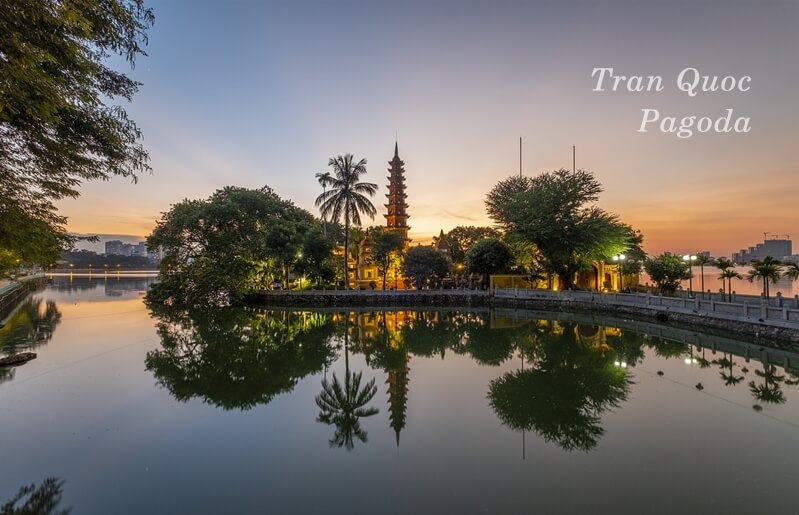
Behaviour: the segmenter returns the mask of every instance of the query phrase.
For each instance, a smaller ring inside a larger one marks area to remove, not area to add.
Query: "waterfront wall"
[[[778,306],[763,299],[758,305],[748,302],[724,302],[699,298],[671,297],[637,293],[631,294],[567,291],[556,292],[541,290],[498,289],[494,293],[491,305],[519,308],[542,308],[567,311],[595,311],[649,318],[733,332],[753,336],[799,343],[799,308],[781,299]]]
[[[0,289],[0,322],[2,322],[27,295],[30,291],[34,290],[44,283],[47,279],[42,275],[25,277],[23,280],[13,282]]]
[[[246,297],[247,302],[262,305],[285,307],[424,307],[430,306],[451,307],[455,306],[474,307],[484,307],[489,306],[489,297],[487,291],[473,290],[426,290],[422,291],[410,290],[329,290],[325,291],[318,290],[314,291],[265,291],[252,294]]]
[[[626,294],[579,291],[558,291],[505,288],[496,288],[491,295],[484,291],[455,290],[413,291],[266,291],[250,295],[247,300],[252,303],[280,307],[483,307],[522,309],[542,309],[548,311],[602,313],[654,320],[741,334],[757,338],[774,339],[799,344],[799,310],[796,299],[763,300],[756,304],[750,299],[744,299],[740,302],[723,302],[718,300],[682,297],[665,297],[648,294]]]

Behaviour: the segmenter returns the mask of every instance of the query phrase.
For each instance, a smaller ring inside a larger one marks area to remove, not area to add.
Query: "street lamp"
[[[683,261],[687,262],[689,266],[689,295],[693,298],[692,283],[692,263],[698,259],[696,255],[683,255]]]
[[[619,284],[619,291],[623,291],[623,271],[622,266],[623,262],[627,257],[623,254],[618,254],[613,256],[613,262],[617,262],[618,266],[620,283]]]

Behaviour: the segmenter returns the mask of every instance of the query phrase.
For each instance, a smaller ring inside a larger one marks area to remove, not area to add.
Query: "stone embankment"
[[[561,312],[607,313],[612,315],[674,323],[674,324],[720,331],[753,337],[799,344],[799,298],[784,299],[780,297],[755,303],[748,299],[735,302],[725,302],[709,296],[703,299],[698,297],[665,297],[648,294],[626,294],[573,291],[530,290],[510,288],[498,289],[492,292],[464,290],[405,291],[264,291],[250,295],[247,300],[255,304],[286,308],[309,307],[319,308],[332,307],[409,307],[414,308],[437,307],[477,307],[525,309],[536,309]]]
[[[27,296],[29,292],[36,289],[47,280],[44,275],[30,276],[18,281],[11,282],[0,287],[0,326],[7,315],[12,312],[19,302]]]

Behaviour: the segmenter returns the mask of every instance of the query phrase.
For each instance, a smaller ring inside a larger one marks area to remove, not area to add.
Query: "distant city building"
[[[784,239],[776,237],[771,239],[766,239],[761,243],[746,249],[742,249],[738,252],[732,254],[732,260],[737,263],[744,264],[750,263],[754,260],[761,260],[766,257],[772,257],[780,260],[784,259],[788,259],[793,255],[792,246],[792,241],[786,237]]]
[[[145,242],[141,242],[134,244],[128,244],[118,240],[110,240],[105,243],[105,254],[108,256],[112,255],[125,256],[136,256],[149,257]]]

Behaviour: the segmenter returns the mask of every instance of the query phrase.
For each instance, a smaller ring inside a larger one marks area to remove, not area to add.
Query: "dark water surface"
[[[35,484],[43,495],[78,514],[205,513],[596,513],[797,514],[799,503],[799,353],[630,320],[548,313],[468,311],[294,312],[242,309],[215,312],[151,311],[142,303],[149,278],[62,278],[21,305],[0,330],[1,355],[32,350],[39,358],[22,366],[0,372],[0,505],[14,498],[22,486]]]

